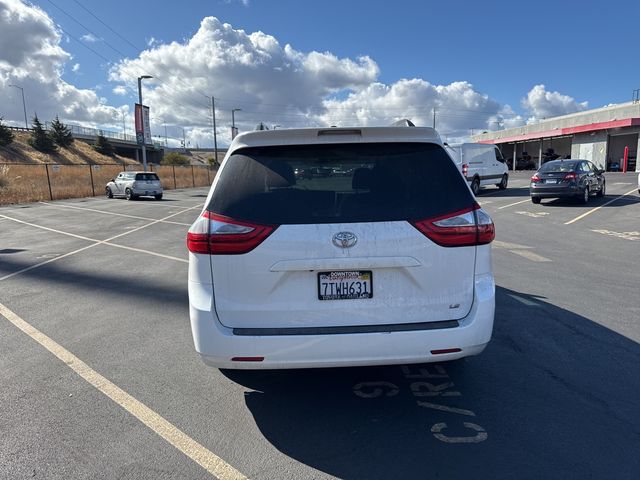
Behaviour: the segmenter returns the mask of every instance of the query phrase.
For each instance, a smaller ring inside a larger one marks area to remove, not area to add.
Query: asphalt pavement
[[[262,372],[221,371],[204,366],[194,351],[188,319],[186,230],[198,214],[208,189],[169,190],[163,201],[90,198],[0,207],[0,478],[145,478],[366,479],[413,478],[571,479],[596,478],[636,479],[640,477],[640,274],[640,199],[634,174],[607,174],[607,196],[585,204],[547,199],[537,206],[529,201],[527,185],[530,173],[515,173],[506,191],[484,188],[477,199],[493,218],[498,232],[492,249],[497,292],[494,338],[482,355],[450,363],[362,368]]]

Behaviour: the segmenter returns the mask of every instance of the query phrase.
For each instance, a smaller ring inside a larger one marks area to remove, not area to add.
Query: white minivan
[[[481,353],[491,338],[494,318],[495,290],[490,245],[496,233],[489,215],[480,207],[447,153],[437,133],[431,128],[371,127],[363,128],[316,128],[249,132],[234,138],[205,202],[204,208],[187,233],[189,256],[188,288],[191,326],[195,348],[206,364],[219,368],[262,369],[332,367],[446,361]],[[322,175],[300,174],[322,170]]]
[[[474,143],[462,143],[447,145],[447,150],[462,174],[467,180],[474,195],[478,194],[481,187],[494,185],[503,190],[507,188],[508,180],[508,167],[500,151],[495,145]]]

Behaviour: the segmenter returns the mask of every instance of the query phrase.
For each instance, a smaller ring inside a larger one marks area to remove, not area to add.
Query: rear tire
[[[158,194],[153,197],[157,200],[162,200],[163,196],[162,194]]]
[[[531,197],[531,199],[532,203],[536,204],[540,204],[541,202],[541,198],[539,197]]]
[[[130,188],[127,188],[125,191],[125,196],[127,200],[133,200],[136,198],[134,194],[133,193]]]
[[[106,187],[105,191],[106,197],[110,199],[113,198],[113,193],[110,187]]]
[[[506,174],[505,173],[502,177],[501,181],[497,186],[500,190],[504,190],[507,189],[508,181],[508,175]]]
[[[588,186],[583,189],[582,194],[579,198],[580,203],[585,204],[589,203],[590,193]]]
[[[480,182],[478,178],[477,177],[473,179],[471,186],[472,194],[473,192],[474,196],[478,196],[480,189]]]
[[[597,196],[601,198],[605,196],[606,192],[606,183],[607,182],[603,181],[601,188],[597,193]]]

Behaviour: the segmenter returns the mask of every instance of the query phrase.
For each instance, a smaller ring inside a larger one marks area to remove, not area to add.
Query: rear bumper
[[[552,185],[554,186],[542,186],[530,187],[530,194],[532,197],[547,198],[557,198],[568,197],[581,196],[584,188],[574,184],[569,185],[561,186]]]
[[[222,325],[215,315],[212,303],[213,295],[212,285],[189,281],[190,319],[195,348],[207,365],[219,368],[242,369],[274,369],[360,366],[434,362],[452,360],[481,353],[491,338],[493,326],[495,305],[495,286],[492,274],[476,275],[474,303],[468,315],[459,321],[459,327],[411,331],[321,335],[243,336],[233,335],[233,330]],[[243,362],[231,361],[235,357],[265,357],[261,362]],[[430,351],[459,348],[459,352],[433,355]]]
[[[136,189],[132,189],[133,194],[139,196],[150,196],[159,195],[163,193],[163,189],[161,188],[134,188]]]

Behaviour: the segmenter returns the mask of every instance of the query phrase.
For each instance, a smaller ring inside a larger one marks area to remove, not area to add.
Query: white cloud
[[[7,88],[10,83],[23,87],[25,96],[28,117],[31,118],[36,111],[42,121],[47,121],[58,115],[62,120],[74,123],[97,124],[110,124],[119,114],[119,109],[109,106],[91,90],[77,88],[61,79],[64,66],[72,57],[61,46],[62,38],[51,19],[37,6],[27,5],[17,0],[0,0],[0,81],[0,113],[8,121],[13,119],[17,122],[23,116],[22,103],[18,98],[19,92],[15,89]]]
[[[80,69],[80,65],[79,63],[75,63],[72,67],[72,71],[75,73],[78,73]]]
[[[529,121],[536,121],[542,119],[576,112],[588,109],[588,102],[577,102],[572,96],[564,95],[556,91],[552,92],[547,91],[545,85],[540,84],[533,87],[522,101],[522,106],[530,113],[532,117]]]
[[[99,41],[100,39],[92,34],[90,33],[84,35],[82,35],[81,38],[84,41],[91,43],[95,43]]]
[[[118,83],[109,87],[115,95],[124,96],[137,91],[137,77],[150,74],[156,78],[143,82],[144,103],[150,105],[153,134],[161,132],[163,124],[187,127],[191,145],[212,146],[210,95],[216,95],[218,140],[221,146],[229,141],[231,109],[242,108],[236,115],[236,123],[241,130],[252,129],[258,122],[285,127],[328,125],[387,125],[398,119],[410,118],[418,125],[431,126],[435,108],[437,129],[450,138],[464,138],[474,129],[495,129],[525,124],[525,117],[477,90],[469,82],[459,81],[444,85],[434,85],[423,79],[402,79],[388,85],[379,81],[380,68],[371,57],[340,58],[330,52],[302,52],[287,44],[282,46],[275,37],[259,31],[248,33],[212,17],[203,18],[197,33],[181,42],[161,43],[154,38],[149,39],[149,47],[134,58],[121,60],[110,69],[109,80]],[[36,6],[27,5],[17,0],[0,0],[0,113],[9,121],[22,119],[22,106],[16,89],[4,88],[10,83],[24,87],[29,117],[35,109],[44,121],[59,115],[65,122],[119,126],[121,111],[128,111],[128,106],[112,107],[98,93],[102,85],[89,89],[80,89],[62,80],[61,73],[72,57],[61,46],[63,39],[50,18]],[[531,117],[550,116],[586,108],[586,102],[580,103],[568,96],[546,91],[542,84],[531,89],[522,105]],[[81,67],[75,63],[70,69],[77,73]]]

